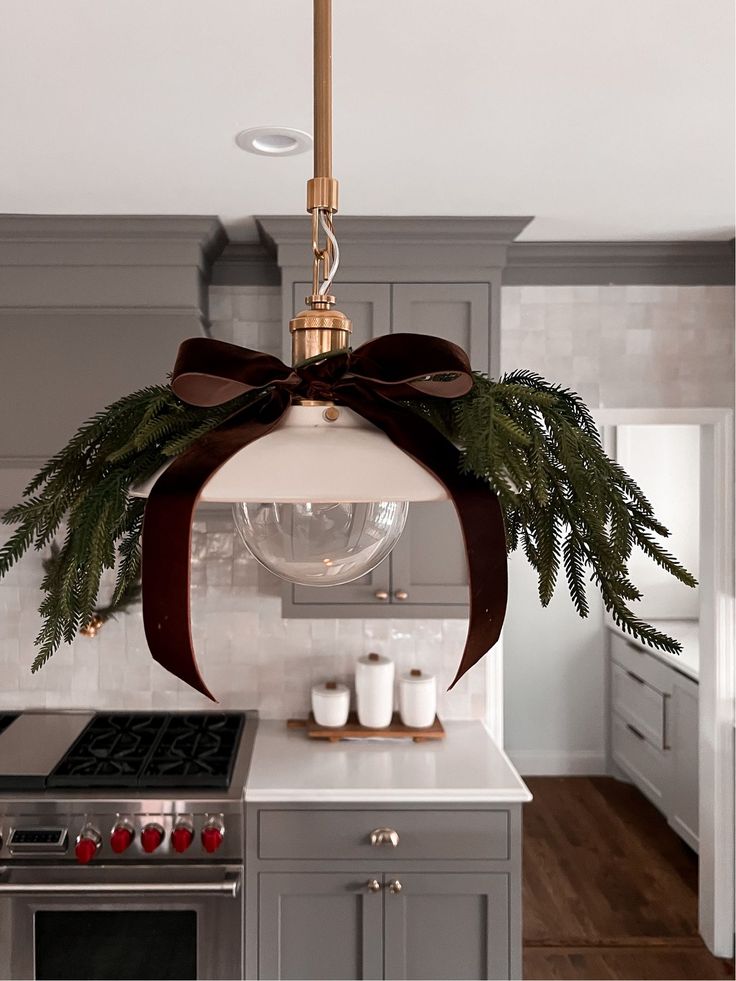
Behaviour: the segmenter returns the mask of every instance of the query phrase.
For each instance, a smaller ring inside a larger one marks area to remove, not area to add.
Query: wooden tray
[[[444,739],[446,733],[437,715],[431,727],[420,729],[405,726],[400,719],[399,713],[395,712],[389,727],[381,729],[374,729],[361,726],[358,722],[356,713],[351,712],[345,727],[335,728],[318,725],[311,713],[307,719],[287,719],[287,727],[291,729],[304,729],[308,738],[327,740],[333,743],[343,739],[367,738],[402,739],[411,738],[415,742]]]

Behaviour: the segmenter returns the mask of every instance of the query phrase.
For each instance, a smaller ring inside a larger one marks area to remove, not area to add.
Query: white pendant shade
[[[204,489],[201,500],[205,502],[222,503],[243,501],[287,503],[308,502],[437,501],[449,498],[444,486],[424,468],[392,443],[384,433],[350,409],[340,406],[336,421],[326,420],[324,406],[293,405],[287,409],[282,421],[273,432],[240,450],[214,474]],[[131,491],[135,496],[147,496],[161,471]]]

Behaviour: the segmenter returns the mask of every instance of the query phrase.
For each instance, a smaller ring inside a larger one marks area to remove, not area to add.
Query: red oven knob
[[[177,853],[183,853],[191,846],[194,837],[192,825],[183,821],[176,824],[171,834],[171,840],[173,848]]]
[[[75,853],[77,860],[80,864],[88,864],[94,857],[101,844],[101,837],[98,831],[91,826],[87,826],[82,830],[77,839],[75,847]]]
[[[210,854],[215,852],[221,846],[224,835],[224,827],[222,823],[219,819],[210,819],[203,828],[201,834],[201,839],[204,850]]]
[[[146,853],[152,853],[160,846],[164,838],[164,833],[163,829],[160,825],[151,823],[145,826],[141,833],[141,842],[143,849]]]
[[[123,853],[131,844],[134,837],[134,833],[132,827],[126,823],[118,823],[113,829],[110,836],[110,844],[113,851],[118,854]]]

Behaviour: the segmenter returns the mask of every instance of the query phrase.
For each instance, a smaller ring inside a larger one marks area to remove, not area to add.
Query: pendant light
[[[449,498],[445,487],[430,472],[398,448],[381,430],[347,407],[328,401],[300,400],[289,408],[280,424],[270,434],[240,450],[213,475],[202,492],[201,502],[232,503],[235,525],[246,546],[260,563],[283,580],[311,586],[330,586],[354,581],[372,570],[389,554],[404,529],[410,501],[435,501]],[[339,263],[339,247],[332,220],[338,209],[338,183],[332,174],[332,47],[331,0],[314,0],[314,175],[307,183],[307,210],[312,219],[312,293],[305,299],[306,307],[289,322],[294,366],[350,348],[351,325],[349,318],[335,307],[332,285]],[[134,491],[145,497],[162,471]]]

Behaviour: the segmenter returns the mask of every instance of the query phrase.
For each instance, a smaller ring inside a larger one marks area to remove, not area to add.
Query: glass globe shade
[[[384,501],[363,503],[325,503],[313,502],[291,503],[261,503],[239,502],[233,505],[235,525],[248,549],[263,566],[280,578],[290,582],[312,586],[332,586],[354,581],[372,570],[388,555],[403,531],[409,507],[409,501]]]

